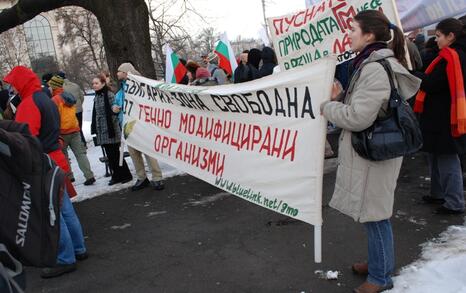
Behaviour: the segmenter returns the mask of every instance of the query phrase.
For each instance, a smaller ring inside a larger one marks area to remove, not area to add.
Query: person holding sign
[[[149,156],[130,146],[128,146],[128,151],[133,162],[136,171],[137,179],[131,190],[136,191],[141,190],[151,185],[156,190],[163,190],[165,187],[162,178],[162,172],[157,160]],[[141,75],[130,62],[119,65],[117,76],[120,83],[120,88],[116,95],[114,104],[112,106],[112,110],[119,118],[120,128],[123,128],[123,109],[125,98],[125,92],[127,88],[127,84],[128,74]],[[150,167],[152,175],[152,181],[149,181],[146,173],[143,154],[147,163]]]
[[[373,293],[382,291],[393,287],[391,276],[394,270],[395,261],[393,235],[390,220],[393,211],[394,193],[402,161],[402,157],[381,161],[370,161],[359,156],[352,146],[352,132],[358,132],[366,129],[372,125],[376,119],[386,117],[391,90],[388,74],[378,61],[385,60],[390,64],[397,88],[402,97],[412,97],[419,88],[420,80],[409,73],[405,67],[406,63],[404,46],[405,40],[402,31],[390,22],[382,12],[374,10],[361,11],[355,16],[350,35],[351,49],[359,55],[352,62],[353,71],[350,83],[345,93],[341,94],[335,85],[331,100],[321,104],[321,113],[331,122],[342,129],[339,146],[339,163],[334,193],[331,201],[330,206],[364,224],[368,238],[368,263],[354,263],[353,270],[357,273],[367,275],[367,281],[353,291],[359,293]],[[338,101],[340,96],[344,96],[344,100]]]

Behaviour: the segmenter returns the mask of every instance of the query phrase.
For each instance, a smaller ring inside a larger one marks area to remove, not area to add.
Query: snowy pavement
[[[466,218],[464,226],[451,226],[437,238],[422,245],[423,249],[421,258],[415,262],[405,267],[400,271],[400,275],[394,278],[394,289],[387,292],[395,293],[466,293]]]

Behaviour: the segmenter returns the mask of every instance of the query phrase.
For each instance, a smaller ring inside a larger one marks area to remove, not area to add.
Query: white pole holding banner
[[[321,263],[322,261],[322,227],[321,225],[318,225],[314,226],[314,255],[315,263]]]
[[[122,107],[119,111],[123,111],[123,118],[121,124],[121,132],[120,147],[119,166],[122,167],[123,165],[124,155],[125,147],[126,143],[124,135],[124,114],[126,103],[125,94],[126,88],[123,88],[126,86],[124,86],[120,89],[123,90],[123,96]]]

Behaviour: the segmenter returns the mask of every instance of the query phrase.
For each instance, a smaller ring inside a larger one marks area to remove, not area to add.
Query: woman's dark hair
[[[196,73],[197,69],[201,66],[196,62],[191,60],[189,60],[185,66],[188,71],[192,74],[193,78],[195,78]]]
[[[441,33],[445,35],[450,35],[448,34],[453,33],[455,37],[455,39],[457,39],[465,35],[466,35],[465,28],[462,22],[461,21],[454,18],[449,18],[439,22],[437,26],[436,25],[436,30],[441,32]]]
[[[104,84],[106,84],[106,77],[105,73],[101,73],[96,76],[94,77],[98,79],[99,79],[100,82]]]
[[[395,57],[402,65],[407,66],[405,47],[405,39],[403,34],[401,30],[395,25],[390,23],[387,17],[381,12],[377,10],[366,10],[358,13],[354,18],[355,21],[357,21],[363,33],[372,33],[375,37],[375,41],[389,42],[391,40],[389,47],[393,50]],[[391,30],[393,30],[393,40],[391,34]]]

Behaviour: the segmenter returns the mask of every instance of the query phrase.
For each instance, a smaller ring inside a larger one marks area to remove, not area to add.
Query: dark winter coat
[[[115,97],[113,93],[105,86],[104,88],[96,92],[94,100],[93,114],[92,118],[91,131],[92,134],[96,134],[96,141],[97,145],[103,145],[120,143],[121,135],[121,130],[119,124],[118,115],[112,112],[111,107],[114,103]]]
[[[450,116],[451,106],[451,98],[446,69],[447,64],[445,60],[441,60],[430,74],[419,74],[423,80],[421,85],[421,89],[426,92],[423,112],[420,116],[420,124],[424,141],[423,151],[438,154],[462,154],[466,153],[466,134],[458,138],[453,138],[451,134]],[[450,47],[456,50],[460,58],[461,62],[464,82],[466,83],[466,38],[464,37],[459,39],[453,44]]]
[[[259,72],[259,76],[262,77],[270,75],[272,75],[274,67],[277,66],[277,58],[275,53],[273,49],[269,47],[264,47],[262,51],[262,58],[263,64],[260,69]]]
[[[259,66],[262,58],[262,52],[258,49],[254,48],[250,50],[248,54],[248,64],[252,65],[255,69],[259,70]]]
[[[235,69],[234,76],[234,83],[241,83],[251,81],[260,78],[259,72],[255,67],[250,64],[241,64]]]
[[[431,48],[426,48],[421,51],[421,57],[423,65],[423,67],[422,71],[426,71],[427,67],[431,64],[438,55],[439,51],[437,49]]]
[[[0,110],[4,111],[6,108],[9,98],[9,94],[8,90],[0,90]]]

